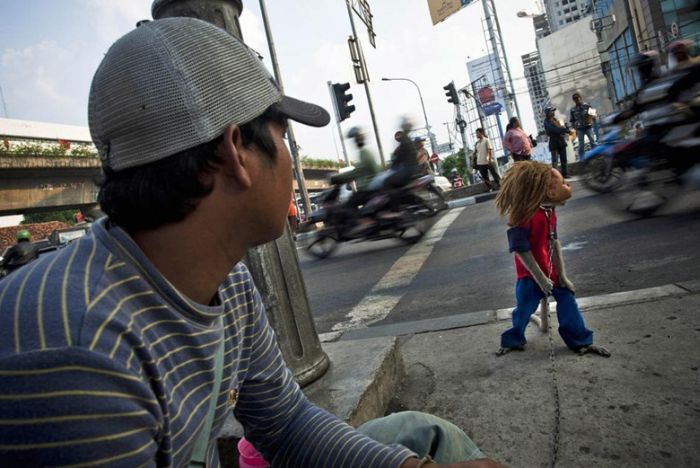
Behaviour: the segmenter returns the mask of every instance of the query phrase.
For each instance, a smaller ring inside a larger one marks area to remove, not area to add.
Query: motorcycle
[[[611,116],[611,123],[619,125],[638,115],[645,124],[645,128],[640,138],[612,140],[604,148],[587,154],[587,174],[584,180],[594,190],[610,194],[611,205],[615,208],[638,216],[650,216],[677,197],[693,178],[694,170],[700,156],[700,116],[698,112],[698,91],[688,72],[683,71],[670,74],[651,83],[640,91],[634,111],[625,111]]]
[[[341,242],[375,241],[385,239],[396,238],[408,244],[416,243],[421,239],[430,227],[430,219],[441,210],[428,202],[428,197],[435,194],[431,189],[433,185],[433,175],[426,175],[411,181],[406,185],[396,188],[377,190],[368,194],[368,201],[358,208],[347,205],[340,197],[342,184],[336,185],[321,196],[320,200],[322,208],[312,213],[308,220],[313,223],[321,223],[322,227],[315,232],[305,245],[306,252],[321,260],[332,254]]]

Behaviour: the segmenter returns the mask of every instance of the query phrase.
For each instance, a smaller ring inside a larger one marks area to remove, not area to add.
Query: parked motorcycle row
[[[325,258],[332,254],[340,243],[395,238],[409,244],[419,241],[430,227],[430,218],[447,207],[443,194],[435,185],[433,175],[426,175],[411,181],[404,186],[393,188],[379,188],[367,194],[365,202],[359,205],[341,197],[343,184],[336,184],[320,196],[321,208],[310,215],[309,221],[320,226],[305,245],[306,251],[317,258]]]
[[[584,155],[584,183],[589,189],[609,195],[610,205],[616,209],[638,216],[650,216],[676,198],[685,190],[698,188],[700,147],[700,64],[685,69],[675,70],[666,75],[651,82],[640,91],[632,109],[610,115],[602,123],[607,132],[598,145]],[[626,137],[623,130],[626,124],[638,120],[643,126],[635,137]]]

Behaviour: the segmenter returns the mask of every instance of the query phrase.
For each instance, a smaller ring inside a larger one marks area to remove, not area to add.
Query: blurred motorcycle
[[[610,123],[617,125],[637,116],[644,122],[645,127],[640,137],[632,139],[616,139],[614,132],[603,148],[596,148],[585,155],[586,175],[583,182],[590,188],[599,192],[610,193],[613,206],[617,209],[639,216],[650,216],[678,196],[693,180],[694,169],[700,158],[700,102],[697,75],[699,70],[695,69],[681,70],[669,74],[650,83],[639,92],[634,108],[611,116]]]
[[[306,243],[305,248],[308,253],[320,259],[328,258],[341,242],[356,242],[368,240],[372,241],[393,238],[399,239],[409,244],[413,244],[421,239],[430,227],[430,220],[438,211],[428,200],[433,182],[433,175],[427,175],[411,181],[406,185],[398,188],[383,188],[368,194],[368,201],[360,207],[350,206],[340,198],[342,184],[338,184],[323,194],[320,198],[322,208],[312,213],[309,218],[309,222],[322,223],[322,227],[316,231]]]

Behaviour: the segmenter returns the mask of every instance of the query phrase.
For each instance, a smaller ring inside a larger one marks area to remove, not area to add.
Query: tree
[[[458,151],[458,152],[447,157],[442,161],[441,169],[444,176],[449,178],[451,174],[453,167],[457,169],[459,175],[464,179],[468,176],[467,171],[466,162],[464,154],[464,147]],[[467,154],[471,154],[472,150],[469,148],[467,148]]]

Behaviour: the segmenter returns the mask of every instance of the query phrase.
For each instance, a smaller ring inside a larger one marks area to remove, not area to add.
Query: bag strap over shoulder
[[[216,409],[218,397],[220,393],[223,373],[224,349],[224,335],[216,353],[214,362],[215,370],[215,378],[212,390],[209,408],[201,431],[195,443],[194,449],[192,453],[188,468],[197,468],[206,467],[206,456]]]

